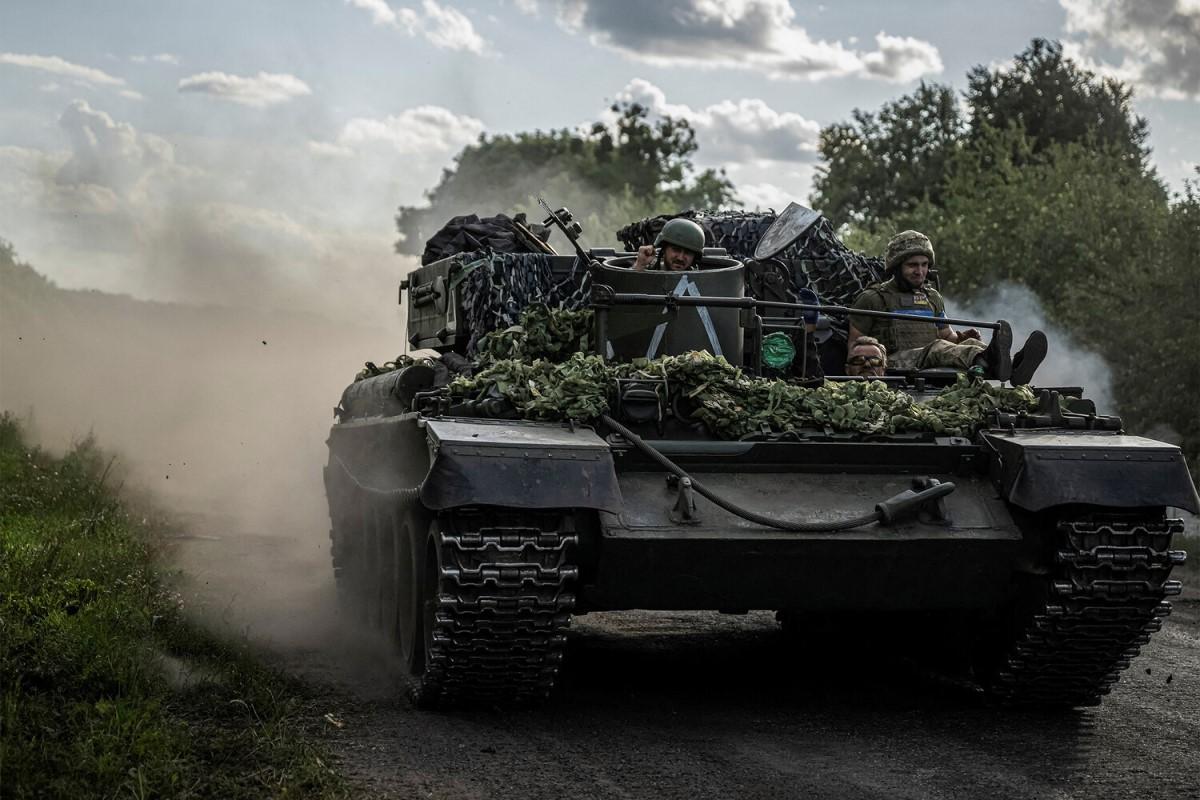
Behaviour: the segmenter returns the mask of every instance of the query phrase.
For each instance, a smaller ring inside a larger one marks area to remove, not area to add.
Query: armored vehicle
[[[421,706],[532,701],[547,696],[556,683],[572,615],[609,610],[775,610],[784,626],[824,615],[859,613],[954,625],[976,681],[999,702],[1069,707],[1097,704],[1171,610],[1166,598],[1181,591],[1169,572],[1186,557],[1170,545],[1183,524],[1166,513],[1173,507],[1197,513],[1200,505],[1181,453],[1172,445],[1125,433],[1119,418],[1098,413],[1079,387],[1008,388],[941,370],[889,375],[876,382],[828,374],[819,388],[800,371],[764,379],[763,344],[774,333],[791,337],[802,360],[809,336],[836,342],[846,307],[797,303],[796,289],[815,284],[824,300],[842,301],[877,277],[872,261],[846,253],[816,212],[793,207],[781,215],[694,216],[714,241],[693,271],[632,270],[634,249],[653,237],[654,220],[628,233],[627,252],[581,248],[566,210],[548,216],[576,244],[573,255],[558,255],[543,241],[531,252],[467,252],[431,260],[401,284],[412,353],[381,369],[371,365],[342,395],[324,474],[332,523],[332,557],[341,607],[393,637],[412,677],[411,698]],[[721,240],[749,226],[755,234],[734,248]],[[974,321],[974,327],[1000,329],[1006,322]],[[810,324],[814,309],[833,325]]]

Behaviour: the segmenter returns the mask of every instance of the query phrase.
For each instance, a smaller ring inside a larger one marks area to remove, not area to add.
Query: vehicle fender
[[[983,441],[993,452],[992,475],[1004,499],[1023,509],[1037,511],[1064,504],[1085,504],[1106,507],[1149,507],[1172,506],[1200,514],[1200,502],[1181,451],[1177,446],[1141,437],[1120,434],[1011,431],[983,433]]]
[[[433,460],[421,489],[421,501],[431,510],[468,505],[493,505],[523,508],[585,508],[616,512],[623,506],[610,448],[591,428],[552,423],[471,419],[433,418],[423,420]]]

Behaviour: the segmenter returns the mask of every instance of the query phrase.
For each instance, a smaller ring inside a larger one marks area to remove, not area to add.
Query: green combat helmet
[[[931,268],[934,263],[934,251],[930,239],[920,232],[913,230],[906,230],[897,234],[890,239],[887,245],[884,257],[888,271],[894,271],[909,257],[915,255],[924,255],[928,257]]]
[[[701,256],[705,245],[705,236],[703,228],[695,222],[684,218],[673,218],[666,223],[654,242],[655,247],[660,247],[665,244],[670,244],[694,252],[698,261]]]

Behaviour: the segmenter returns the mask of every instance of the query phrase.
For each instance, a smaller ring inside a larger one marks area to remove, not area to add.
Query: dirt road
[[[1054,715],[993,709],[973,690],[851,635],[830,652],[819,642],[792,642],[782,635],[770,612],[747,615],[632,613],[586,615],[575,622],[558,694],[543,707],[527,711],[419,712],[400,697],[403,675],[384,644],[343,627],[332,617],[332,588],[318,548],[298,552],[283,540],[240,536],[235,557],[205,574],[204,566],[214,549],[229,554],[230,542],[202,538],[185,542],[183,553],[207,594],[229,580],[256,583],[254,619],[243,623],[251,635],[267,641],[284,666],[324,692],[326,711],[345,726],[328,728],[328,741],[363,798],[675,798],[794,797],[879,798],[1200,798],[1200,594],[1191,586],[1161,630],[1100,708]],[[249,598],[230,597],[222,613],[236,628]],[[292,588],[280,594],[265,591],[271,584]],[[312,580],[296,581],[293,576],[308,569]]]
[[[705,615],[622,614],[583,618],[576,627],[560,694],[544,708],[527,712],[419,713],[393,696],[387,681],[364,685],[361,672],[343,680],[333,700],[347,725],[333,737],[345,770],[369,796],[394,798],[735,797],[938,798],[977,797],[1183,797],[1200,795],[1195,755],[1200,725],[1200,642],[1195,600],[1163,630],[1101,708],[1054,716],[994,710],[970,690],[945,683],[905,662],[808,655],[784,641],[770,614],[734,618]],[[318,680],[329,680],[338,666],[318,660],[295,666]]]

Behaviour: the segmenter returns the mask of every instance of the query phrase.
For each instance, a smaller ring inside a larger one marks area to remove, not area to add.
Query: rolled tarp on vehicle
[[[653,306],[631,306],[615,305],[608,311],[607,342],[599,342],[608,358],[618,360],[679,354],[694,350],[707,351],[724,357],[733,364],[742,364],[743,340],[739,309],[696,306],[669,309]],[[744,264],[732,258],[707,256],[701,262],[701,269],[682,272],[662,270],[632,270],[633,256],[622,256],[604,260],[593,275],[593,282],[611,286],[614,292],[659,295],[730,297],[744,297]]]

